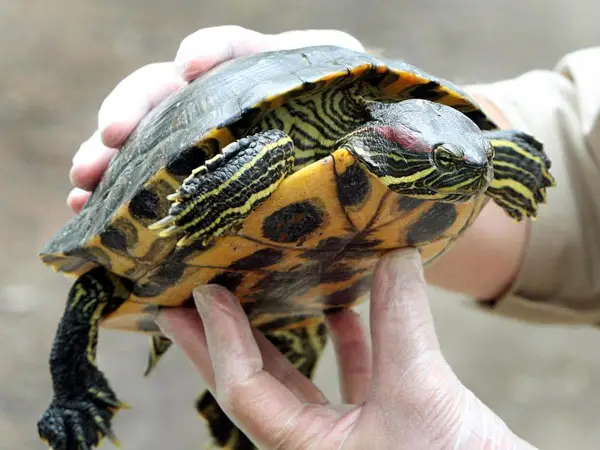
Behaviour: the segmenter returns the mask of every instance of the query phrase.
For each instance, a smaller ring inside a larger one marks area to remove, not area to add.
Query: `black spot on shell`
[[[132,290],[133,294],[139,297],[148,297],[146,298],[154,297],[159,295],[167,289],[167,286],[151,281],[145,284],[135,284]]]
[[[414,245],[435,240],[441,236],[455,221],[457,217],[457,212],[455,206],[449,203],[436,203],[433,207],[422,214],[418,221],[411,225],[407,231],[407,245]]]
[[[332,237],[328,237],[318,242],[319,243],[315,246],[315,250],[320,251],[336,251],[340,250],[346,246],[351,240],[351,238]]]
[[[209,159],[220,151],[220,147],[219,142],[215,139],[206,139],[200,146],[188,148],[177,155],[167,164],[166,169],[172,175],[184,177],[189,175],[195,169],[203,165],[207,159]]]
[[[128,248],[133,246],[137,242],[138,236],[136,228],[126,220],[118,219],[113,223],[108,225],[104,231],[100,234],[100,238],[102,245],[106,246],[106,247],[118,252],[126,252]]]
[[[152,297],[160,294],[170,287],[176,284],[183,274],[186,268],[186,264],[169,261],[158,268],[153,274],[149,282],[145,284],[137,284],[134,288],[134,294],[140,297]]]
[[[288,308],[293,297],[302,295],[312,288],[321,283],[321,264],[308,264],[295,271],[277,272],[276,271],[270,272],[257,282],[253,287],[257,293],[254,297],[263,305],[265,310],[269,311],[273,311],[277,304],[285,304]]]
[[[239,139],[240,137],[248,135],[249,129],[257,125],[264,116],[266,112],[260,106],[247,108],[243,111],[238,119],[233,118],[229,121],[230,123],[229,128],[234,136]]]
[[[240,259],[230,264],[229,268],[233,270],[237,270],[258,269],[270,266],[277,263],[283,259],[283,253],[281,250],[270,248],[266,248],[257,251],[250,255]]]
[[[134,218],[157,220],[161,218],[160,211],[160,200],[157,194],[150,190],[146,189],[143,189],[134,196],[129,205],[129,212]]]
[[[100,234],[100,238],[102,245],[108,248],[118,251],[122,252],[126,251],[127,247],[127,239],[124,233],[120,229],[110,226],[108,226],[106,230]]]
[[[160,266],[160,268],[153,274],[152,279],[162,284],[169,285],[174,285],[180,279],[184,272],[187,266],[182,263],[176,264],[178,263],[169,262]]]
[[[381,245],[384,241],[376,239],[367,240],[369,239],[364,239],[356,242],[354,242],[351,247],[350,245],[344,253],[344,257],[350,259],[362,259],[366,257],[370,256],[376,253],[377,251],[374,247]]]
[[[374,84],[378,84],[381,89],[384,89],[390,86],[396,82],[399,78],[399,77],[398,73],[390,71],[386,73],[381,75],[381,80],[379,81],[374,78],[372,82]]]
[[[342,206],[356,206],[361,204],[365,199],[370,189],[370,181],[367,175],[357,164],[353,164],[343,173],[338,175],[336,178],[339,200]]]
[[[400,196],[397,203],[400,210],[403,211],[409,211],[414,209],[423,204],[425,200],[417,198],[406,196]]]
[[[308,201],[304,201],[291,204],[277,211],[265,218],[262,229],[263,236],[272,241],[283,243],[291,243],[307,237],[319,227],[323,222],[324,213],[316,206]]]
[[[360,271],[355,269],[347,265],[340,263],[341,264],[336,264],[330,267],[322,274],[321,279],[322,283],[333,283],[345,281],[349,280]]]
[[[242,282],[244,277],[243,273],[237,272],[223,272],[212,277],[206,284],[216,284],[221,286],[225,288],[231,292],[235,292]]]
[[[343,307],[348,307],[355,303],[358,298],[366,294],[371,288],[372,274],[359,279],[357,282],[346,288],[331,294],[324,300],[324,306],[326,310],[338,310]]]
[[[324,262],[328,262],[334,259],[345,247],[351,239],[349,238],[329,237],[322,240],[312,249],[303,252],[300,256],[303,258]]]
[[[414,98],[419,98],[434,101],[438,100],[444,97],[446,93],[438,88],[440,88],[440,84],[434,81],[429,81],[429,82],[409,88],[410,96]]]

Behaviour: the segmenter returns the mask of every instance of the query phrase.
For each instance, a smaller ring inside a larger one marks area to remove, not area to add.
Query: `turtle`
[[[263,333],[304,375],[311,379],[327,341],[326,315],[368,300],[374,266],[383,253],[405,247],[418,248],[424,265],[436,260],[471,225],[487,201],[495,201],[513,220],[535,219],[554,181],[549,159],[540,140],[522,129],[500,129],[463,88],[403,61],[334,46],[315,46],[255,54],[220,64],[163,101],[140,122],[113,160],[82,210],[64,225],[39,253],[43,264],[74,278],[48,359],[54,395],[38,422],[39,437],[55,450],[93,449],[106,437],[117,443],[112,427],[115,414],[127,406],[116,394],[95,361],[99,328],[145,333],[151,342],[145,372],[147,376],[172,344],[153,321],[158,310],[171,307],[192,307],[192,289],[201,284],[220,284],[238,297],[253,327]],[[255,448],[249,439],[228,419],[209,392],[203,392],[195,402],[196,411],[207,421],[214,448],[238,450]]]

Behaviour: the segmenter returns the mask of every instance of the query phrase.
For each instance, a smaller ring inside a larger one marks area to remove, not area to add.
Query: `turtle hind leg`
[[[260,328],[268,340],[275,345],[284,356],[307,378],[312,379],[317,364],[326,344],[326,326],[323,321],[313,317],[314,323],[294,328],[275,329],[269,328],[269,324]],[[238,429],[221,409],[214,398],[209,392],[205,392],[197,399],[196,408],[201,417],[207,422],[213,440],[211,448],[222,450],[256,450],[256,446]],[[286,319],[291,325],[295,318]],[[276,324],[281,327],[281,321]]]
[[[257,449],[244,433],[239,430],[221,409],[210,392],[205,392],[196,400],[196,410],[207,423],[212,440],[211,445],[207,448],[222,450],[255,450]]]
[[[101,268],[96,268],[78,278],[69,293],[65,310],[53,342],[50,358],[50,370],[52,378],[54,395],[52,401],[38,422],[38,431],[41,439],[54,450],[86,450],[95,448],[105,436],[117,443],[116,438],[111,429],[111,420],[118,410],[127,406],[117,398],[104,375],[97,367],[96,354],[99,322],[104,317],[116,310],[129,296],[131,284]]]
[[[205,246],[215,237],[228,233],[242,223],[247,216],[270,196],[280,183],[293,169],[295,158],[293,140],[280,130],[268,130],[239,140],[230,144],[220,153],[195,170],[182,184],[177,192],[168,197],[173,203],[167,216],[151,225],[149,229],[161,229],[160,236],[165,237],[176,235],[181,236],[177,246],[186,246],[197,242]]]
[[[546,189],[555,185],[555,181],[550,172],[551,163],[543,149],[543,145],[529,134],[515,130],[484,131],[484,133],[494,147],[495,155],[493,160],[494,178],[486,193],[513,218],[520,221],[525,217],[537,218],[539,204],[546,202]]]

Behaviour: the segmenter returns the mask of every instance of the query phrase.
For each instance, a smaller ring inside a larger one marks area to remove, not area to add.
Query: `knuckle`
[[[249,30],[237,25],[221,25],[223,26],[209,27],[200,29],[186,36],[181,42],[179,47],[179,51],[194,49],[206,43],[213,43],[212,40],[216,38],[235,35]]]
[[[324,45],[335,45],[354,50],[363,51],[364,47],[355,37],[346,32],[340,30],[326,29],[309,29],[307,30],[294,30],[281,33],[277,35],[273,35],[273,43],[274,47],[283,48],[289,48],[305,46]]]
[[[227,384],[221,387],[217,387],[216,398],[218,403],[223,410],[235,417],[237,412],[243,409],[244,404],[248,401],[245,397],[246,397],[248,393],[244,383],[230,383],[232,384]]]
[[[339,30],[335,30],[337,34],[337,39],[339,43],[338,45],[345,47],[349,49],[360,51],[364,51],[364,47],[360,41],[356,38],[348,33]]]

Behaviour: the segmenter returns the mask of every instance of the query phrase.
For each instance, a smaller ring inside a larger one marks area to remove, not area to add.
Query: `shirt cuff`
[[[598,302],[591,302],[585,277],[576,272],[586,272],[585,252],[581,216],[583,207],[577,201],[576,193],[577,185],[572,175],[579,164],[584,162],[585,146],[573,97],[573,86],[568,79],[557,72],[540,70],[529,72],[516,78],[495,83],[467,87],[468,92],[485,97],[501,111],[512,127],[530,133],[543,142],[545,150],[552,162],[551,171],[558,185],[548,189],[547,203],[540,206],[539,217],[528,224],[528,237],[519,274],[513,284],[502,297],[487,301],[472,302],[477,307],[492,313],[531,322],[558,324],[600,324],[600,310]]]

